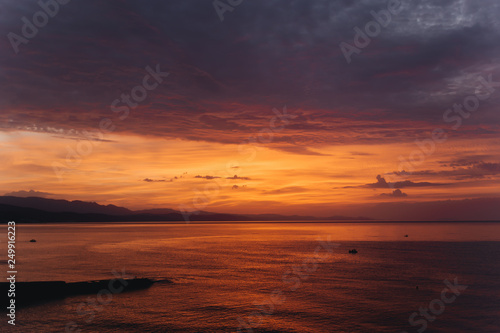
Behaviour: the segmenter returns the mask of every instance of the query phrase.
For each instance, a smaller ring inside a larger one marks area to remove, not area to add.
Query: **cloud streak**
[[[394,188],[398,189],[410,187],[426,187],[439,186],[450,185],[443,183],[419,182],[413,182],[408,180],[395,182],[391,183],[386,181],[381,175],[377,175],[376,180],[377,178],[377,183],[372,183],[356,186],[347,186],[343,188],[370,188],[375,189]]]

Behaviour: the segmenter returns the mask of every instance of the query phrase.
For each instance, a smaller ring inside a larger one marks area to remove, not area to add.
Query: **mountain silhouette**
[[[121,215],[125,215],[133,213],[131,210],[113,205],[101,205],[94,202],[86,202],[77,200],[73,201],[51,199],[38,197],[26,197],[4,196],[0,196],[0,204],[38,209],[50,212],[69,212],[87,214],[98,214]]]
[[[165,208],[133,211],[126,208],[113,205],[103,205],[93,202],[59,200],[36,197],[26,197],[0,196],[0,223],[11,221],[22,223],[75,222],[135,222],[158,221],[185,221],[183,214],[176,210]],[[216,213],[204,211],[200,211],[189,215],[189,221],[289,221],[320,220],[320,218],[309,216],[289,216],[274,214],[244,215]],[[369,220],[369,218],[358,217],[354,218],[339,216],[335,220]]]

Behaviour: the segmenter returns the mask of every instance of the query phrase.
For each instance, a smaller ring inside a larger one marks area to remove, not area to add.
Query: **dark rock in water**
[[[355,249],[351,249],[353,250],[349,250],[349,253],[353,254],[357,254],[359,252]]]
[[[73,295],[90,294],[97,293],[102,290],[117,291],[123,289],[129,291],[149,288],[155,281],[145,278],[123,279],[106,280],[92,281],[84,282],[66,283],[66,295]]]
[[[15,281],[15,299],[15,306],[18,307],[23,306],[42,301],[49,301],[64,298],[66,295],[66,283],[63,281],[39,282],[19,282]],[[0,292],[6,292],[13,289],[10,282],[2,282],[0,285]],[[6,298],[3,298],[7,301],[11,301]]]
[[[54,300],[63,299],[70,296],[90,294],[96,294],[104,290],[114,294],[130,291],[144,289],[148,288],[156,282],[161,282],[145,278],[138,278],[128,279],[116,278],[116,279],[69,283],[62,281],[19,282],[15,282],[15,286],[8,282],[0,282],[0,292],[6,294],[15,287],[15,305],[21,307]],[[4,297],[3,311],[6,311],[6,307],[11,299]],[[164,282],[173,283],[169,280],[161,280]]]

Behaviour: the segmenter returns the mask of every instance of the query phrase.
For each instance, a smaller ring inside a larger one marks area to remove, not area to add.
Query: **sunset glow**
[[[189,28],[170,14],[166,3],[161,10],[135,5],[119,7],[121,32],[117,35],[106,29],[110,23],[104,20],[77,28],[78,23],[55,19],[44,31],[47,36],[19,46],[19,53],[9,52],[10,42],[3,38],[0,129],[1,181],[4,194],[90,201],[125,206],[132,209],[163,208],[212,211],[224,213],[274,213],[324,216],[359,215],[388,218],[367,208],[382,203],[397,205],[454,200],[497,200],[500,175],[498,105],[500,93],[500,64],[487,54],[499,54],[496,43],[483,46],[487,51],[470,58],[466,51],[482,34],[464,35],[453,51],[436,44],[432,29],[441,19],[426,24],[396,16],[393,25],[404,24],[408,31],[390,30],[347,64],[341,50],[320,37],[327,33],[348,40],[349,29],[335,30],[339,21],[324,21],[326,27],[308,30],[298,37],[277,23],[285,18],[278,13],[272,22],[257,24],[250,18],[247,31],[231,30],[219,24],[207,23],[211,28],[198,31],[206,38],[201,42],[183,38]],[[451,19],[442,30],[465,31],[472,22]],[[432,54],[427,61],[410,62],[404,59]],[[94,10],[69,4],[64,11]],[[80,34],[68,34],[62,25],[74,26]],[[18,22],[4,16],[6,26],[14,28]],[[418,7],[420,15],[433,11],[431,7]],[[100,9],[104,13],[118,9],[108,4]],[[138,34],[145,38],[126,43]],[[419,38],[412,36],[411,31],[419,31]],[[170,30],[173,21],[180,29]]]

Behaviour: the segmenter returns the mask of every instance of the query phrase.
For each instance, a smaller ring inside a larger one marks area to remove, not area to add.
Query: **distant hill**
[[[60,222],[130,222],[163,221],[185,221],[181,212],[169,208],[132,211],[126,208],[113,205],[102,205],[92,202],[59,200],[35,197],[22,197],[0,196],[0,222],[5,223],[9,221],[33,223]],[[189,221],[294,221],[307,220],[311,221],[331,219],[342,220],[369,220],[369,218],[357,217],[346,217],[340,216],[332,218],[320,218],[309,216],[287,216],[275,214],[243,215],[215,213],[211,212],[202,211],[189,215]]]
[[[131,210],[113,205],[102,205],[92,202],[59,200],[36,197],[24,197],[4,196],[0,196],[0,204],[4,204],[14,206],[32,208],[43,210],[49,212],[69,212],[87,214],[90,214],[127,215],[133,213]]]
[[[0,204],[0,223],[5,223],[9,221],[14,221],[17,223],[37,223],[60,222],[136,222],[159,221],[185,221],[181,213],[157,214],[137,214],[133,213],[126,215],[114,215],[94,213],[62,212],[50,212],[39,209]],[[248,220],[236,215],[226,214],[219,214],[214,213],[206,214],[194,215],[190,217],[190,221],[243,221]]]

